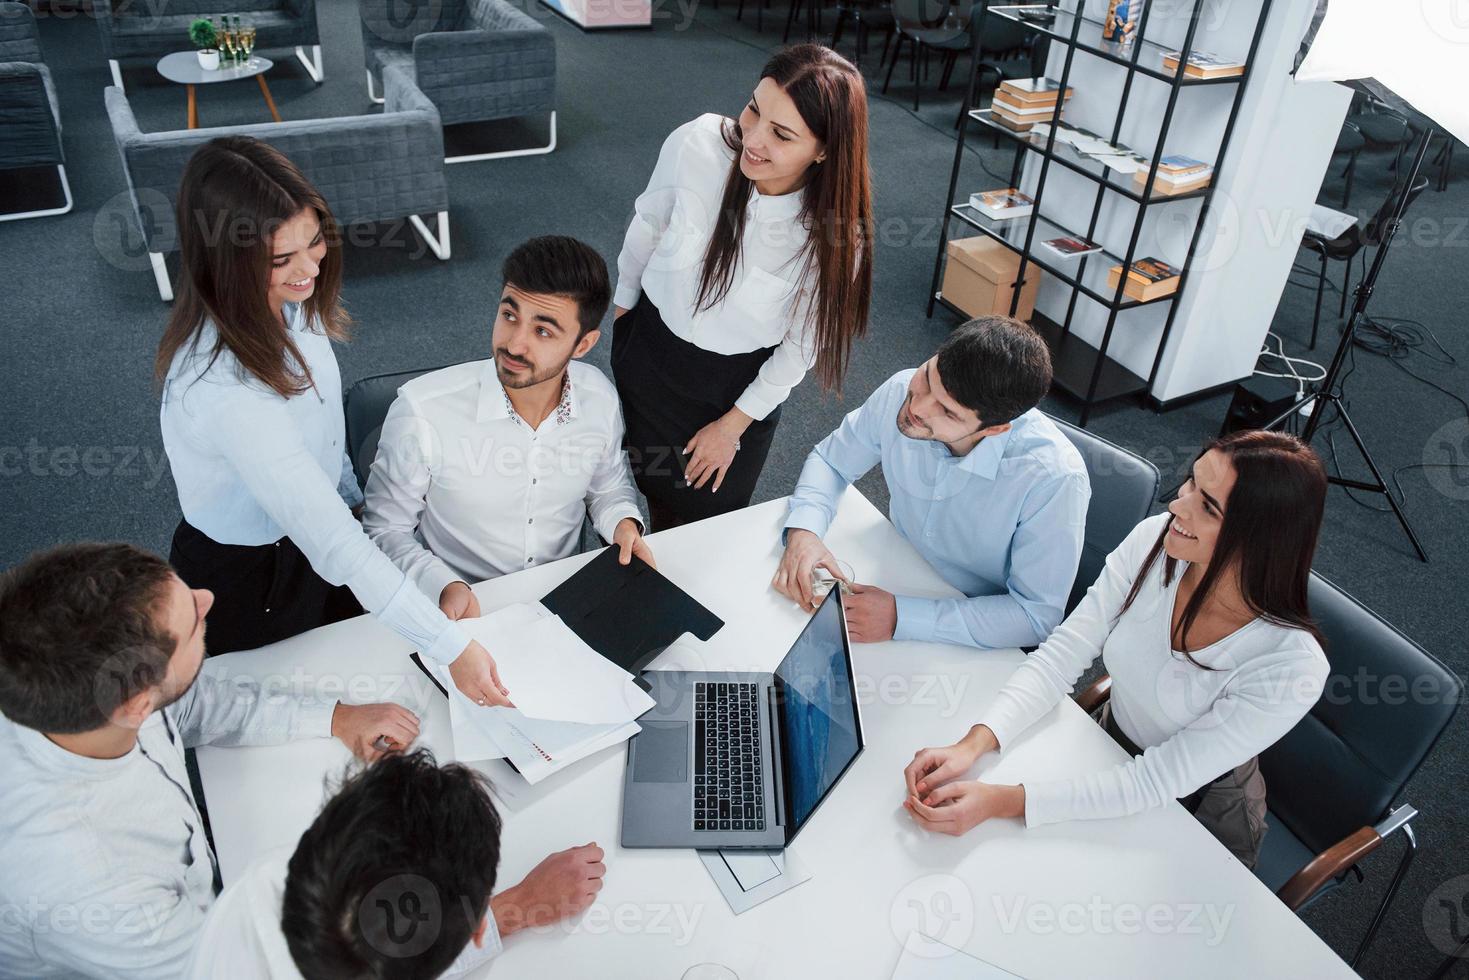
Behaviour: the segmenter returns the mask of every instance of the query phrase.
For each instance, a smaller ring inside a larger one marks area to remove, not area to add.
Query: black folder
[[[619,548],[609,547],[540,601],[591,648],[634,675],[687,631],[705,642],[721,629],[724,622],[636,555],[626,567],[618,562]]]

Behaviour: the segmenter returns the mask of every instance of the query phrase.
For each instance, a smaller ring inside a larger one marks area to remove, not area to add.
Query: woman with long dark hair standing
[[[352,513],[363,503],[345,448],[341,379],[331,343],[345,340],[349,320],[339,301],[342,271],[339,231],[321,194],[285,156],[267,144],[248,137],[221,137],[197,150],[183,173],[177,211],[182,267],[175,306],[156,355],[155,370],[162,384],[161,428],[183,513],[169,558],[185,583],[215,593],[208,637],[210,655],[256,647],[362,611],[357,602],[436,661],[446,664],[461,691],[483,705],[508,703],[492,658],[374,546]]]
[[[1307,588],[1328,484],[1317,454],[1292,435],[1250,430],[1210,442],[1166,513],[1144,520],[1106,560],[1104,570],[1081,603],[1001,690],[982,721],[953,746],[920,750],[905,771],[908,809],[920,826],[957,835],[994,816],[1023,817],[1031,827],[1068,819],[1118,817],[1178,799],[1247,866],[1254,866],[1265,828],[1265,787],[1255,758],[1298,724],[1319,697],[1329,668],[1307,605]],[[959,780],[982,754],[1010,746],[1016,737],[1060,701],[1099,654],[1112,678],[1110,701],[1103,708],[1099,722],[1134,758],[1128,763],[1086,776],[1005,786]]]
[[[774,54],[737,121],[709,113],[681,126],[667,138],[628,232],[618,262],[612,365],[624,411],[630,460],[656,529],[681,524],[748,506],[770,445],[784,400],[812,367],[824,389],[839,389],[854,340],[865,332],[871,292],[873,224],[867,153],[867,109],[863,79],[850,63],[821,45],[803,43]]]

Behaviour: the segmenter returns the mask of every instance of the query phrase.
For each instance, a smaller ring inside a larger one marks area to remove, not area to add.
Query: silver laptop
[[[642,674],[657,705],[638,720],[643,729],[629,743],[624,784],[621,842],[623,847],[783,848],[797,835],[864,747],[848,637],[839,590],[834,589],[812,617],[774,673],[651,671]]]

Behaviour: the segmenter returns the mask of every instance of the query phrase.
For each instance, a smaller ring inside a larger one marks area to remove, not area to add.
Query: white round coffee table
[[[196,51],[170,53],[159,60],[157,67],[159,73],[168,80],[186,86],[188,103],[188,129],[199,128],[195,86],[240,80],[254,77],[258,83],[269,111],[276,122],[282,121],[263,74],[274,65],[270,59],[254,55],[248,64],[207,70],[200,66]]]

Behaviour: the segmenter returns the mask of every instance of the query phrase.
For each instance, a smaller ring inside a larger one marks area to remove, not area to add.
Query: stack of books
[[[970,207],[992,219],[1003,220],[1028,216],[1032,213],[1034,203],[1032,198],[1015,188],[972,193],[969,199]]]
[[[1170,196],[1184,193],[1207,186],[1212,178],[1213,166],[1185,156],[1171,155],[1160,159],[1153,190],[1154,195]],[[1149,166],[1145,162],[1135,173],[1134,181],[1139,190],[1145,189]]]
[[[1177,292],[1180,270],[1157,258],[1149,257],[1137,260],[1132,264],[1123,287],[1124,295],[1139,302],[1149,301]],[[1108,286],[1115,289],[1122,272],[1122,265],[1116,265],[1109,270]]]
[[[1209,52],[1191,51],[1184,69],[1184,77],[1204,79],[1243,75],[1244,63],[1222,58]],[[1175,51],[1163,54],[1162,63],[1165,70],[1176,73],[1181,59],[1181,52]]]
[[[1058,82],[1047,78],[1005,80],[996,91],[991,104],[991,118],[996,122],[1016,132],[1027,132],[1037,123],[1049,121],[1054,115],[1059,99],[1062,103],[1074,93],[1070,87],[1062,95]]]

